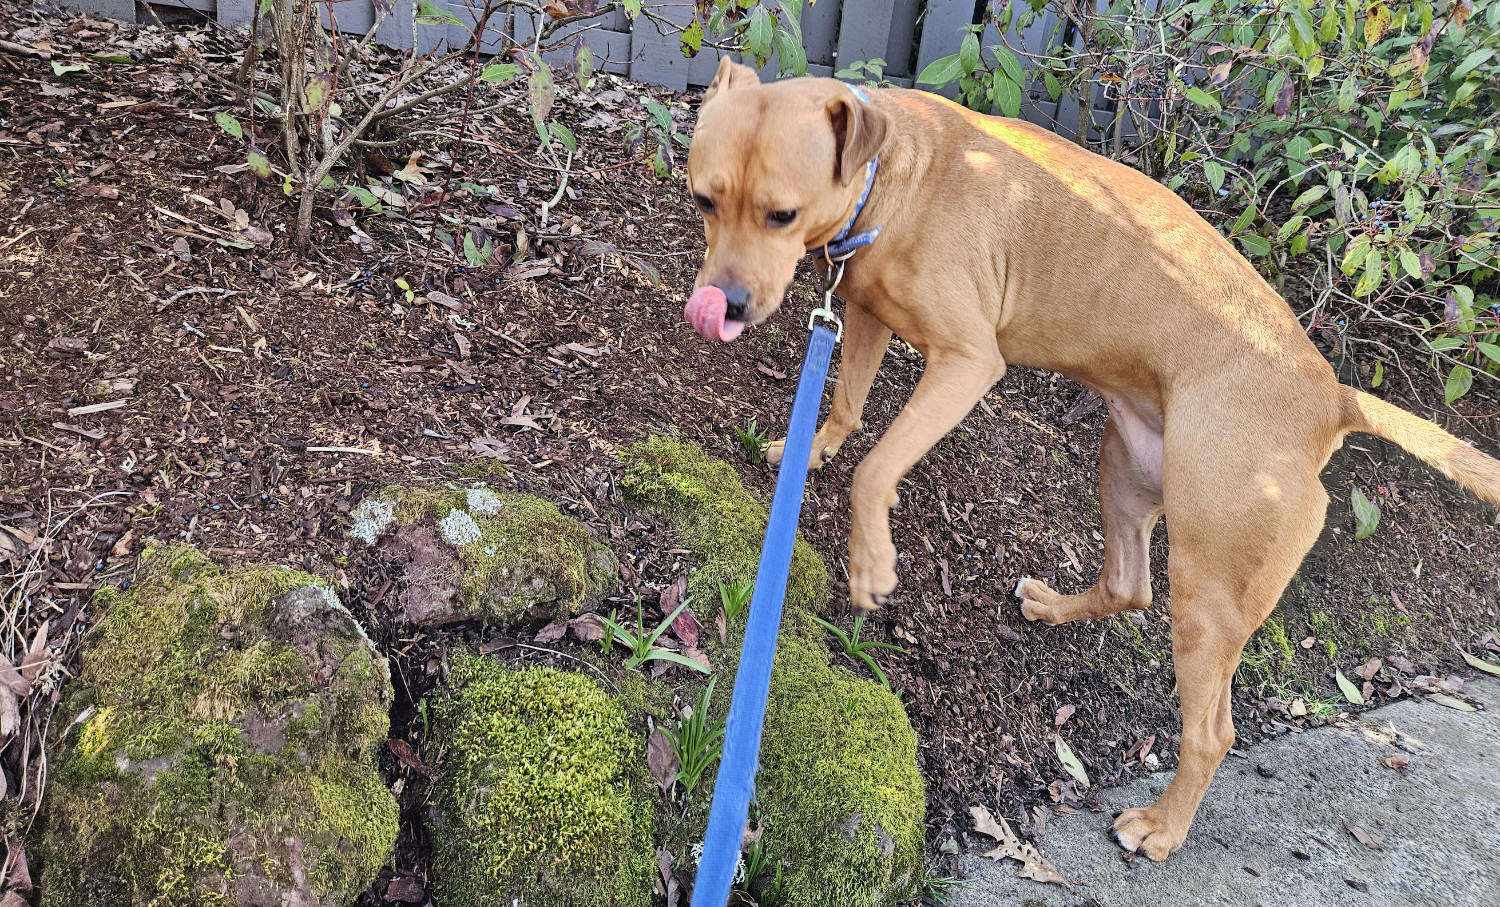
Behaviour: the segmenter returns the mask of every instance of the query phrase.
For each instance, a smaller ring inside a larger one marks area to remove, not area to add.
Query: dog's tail
[[[1341,405],[1346,430],[1374,434],[1398,445],[1485,500],[1500,506],[1500,461],[1481,452],[1433,423],[1418,417],[1371,395],[1345,385],[1341,390]]]

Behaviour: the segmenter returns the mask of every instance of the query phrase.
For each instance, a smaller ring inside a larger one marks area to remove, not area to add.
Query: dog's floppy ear
[[[740,88],[759,83],[758,75],[754,69],[734,62],[727,54],[721,58],[717,73],[707,89],[699,107],[707,104],[716,95],[734,88]]]
[[[826,108],[835,138],[836,149],[835,176],[846,186],[863,173],[866,165],[876,157],[886,140],[891,127],[890,117],[868,103],[857,100],[845,91],[827,103]]]

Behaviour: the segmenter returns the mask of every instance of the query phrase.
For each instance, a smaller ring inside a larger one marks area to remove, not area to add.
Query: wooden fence
[[[958,51],[966,26],[985,20],[986,0],[805,0],[800,19],[810,74],[828,76],[856,61],[885,59],[888,80],[907,87],[929,62]],[[720,52],[706,47],[693,59],[684,58],[677,34],[667,33],[646,15],[631,21],[620,9],[591,20],[571,25],[548,40],[568,42],[548,55],[555,66],[573,60],[579,42],[588,45],[601,69],[676,90],[708,84],[717,68]],[[466,42],[468,33],[460,27],[413,26],[413,14],[418,0],[396,0],[394,10],[381,25],[376,38],[385,46],[428,53]],[[1039,83],[1026,90],[1021,116],[1071,138],[1077,121],[1077,97],[1067,94],[1054,104]],[[176,8],[211,17],[227,28],[248,26],[256,0],[152,0],[152,6],[164,12]],[[1015,49],[1041,54],[1064,33],[1051,10],[1040,15],[1020,34],[1013,25],[1005,40]],[[535,35],[536,21],[528,11],[511,8],[487,29],[484,50],[500,50],[504,33],[523,43]],[[335,0],[330,7],[340,32],[366,34],[375,22],[372,0]],[[69,6],[106,17],[132,21],[150,21],[137,0],[63,0]],[[683,25],[691,21],[693,6],[684,0],[662,3],[645,0],[645,5],[659,18]],[[471,26],[484,0],[429,0]],[[1103,128],[1114,120],[1113,106],[1096,88],[1091,102],[1094,126]],[[983,46],[1001,43],[997,31],[989,24],[980,39]],[[775,60],[762,70],[763,80],[776,77]]]

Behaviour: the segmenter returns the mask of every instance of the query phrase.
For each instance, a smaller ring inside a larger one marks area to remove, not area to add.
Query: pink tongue
[[[737,338],[744,328],[744,323],[737,321],[725,321],[727,303],[724,293],[718,287],[706,286],[696,290],[690,297],[685,308],[684,315],[697,332],[706,339],[728,342]]]

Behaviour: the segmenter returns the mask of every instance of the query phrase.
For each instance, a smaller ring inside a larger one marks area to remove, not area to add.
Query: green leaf
[[[1377,528],[1380,520],[1380,511],[1378,506],[1373,502],[1357,486],[1352,489],[1351,499],[1352,507],[1355,520],[1356,540],[1362,540],[1373,535]]]
[[[1299,230],[1308,219],[1305,215],[1297,214],[1280,227],[1277,233],[1277,238],[1278,242],[1283,242]]]
[[[259,151],[252,149],[247,153],[247,163],[250,169],[257,177],[264,178],[270,178],[272,171],[268,158],[264,154]]]
[[[704,35],[702,24],[695,18],[692,22],[683,32],[681,36],[681,44],[683,56],[689,58],[694,58],[701,49]]]
[[[1389,27],[1391,20],[1390,10],[1383,4],[1377,4],[1370,9],[1365,21],[1364,30],[1365,42],[1367,47],[1372,47],[1379,42]]]
[[[1213,190],[1218,191],[1223,184],[1225,177],[1225,172],[1223,166],[1216,161],[1209,160],[1204,162],[1204,169],[1205,175],[1209,183]]]
[[[1418,257],[1411,249],[1402,249],[1399,254],[1399,260],[1403,268],[1409,276],[1415,279],[1422,279],[1422,268]]]
[[[554,138],[561,142],[568,151],[575,153],[577,152],[577,141],[573,132],[561,124],[556,122],[548,123],[549,134]]]
[[[1054,741],[1056,753],[1065,770],[1085,788],[1090,787],[1090,781],[1082,763],[1061,736],[1055,736]]]
[[[494,83],[507,83],[519,76],[523,71],[522,67],[513,63],[491,63],[482,70],[479,77],[481,82]]]
[[[73,64],[68,64],[54,59],[51,63],[51,67],[55,75],[62,76],[69,73],[82,71],[86,72],[90,70],[89,65],[85,63]]]
[[[1366,296],[1376,291],[1384,281],[1384,260],[1381,252],[1377,249],[1371,249],[1364,259],[1364,272],[1356,284],[1355,291],[1355,296]]]
[[[1338,110],[1346,112],[1353,108],[1357,102],[1358,90],[1358,84],[1357,77],[1351,73],[1341,84],[1338,91],[1337,100]]]
[[[770,15],[764,7],[757,6],[751,17],[745,33],[745,49],[753,55],[759,64],[770,57],[774,28]]]
[[[1479,351],[1496,364],[1500,366],[1500,345],[1488,342],[1481,341],[1476,344]]]
[[[1456,81],[1460,79],[1491,58],[1495,52],[1495,48],[1483,48],[1470,53],[1448,77]]]
[[[115,64],[132,64],[136,62],[134,59],[127,55],[121,54],[90,54],[89,59],[99,62]]]
[[[449,11],[439,7],[427,0],[422,0],[418,3],[415,20],[416,24],[424,26],[451,25],[462,27],[462,23]]]
[[[1327,194],[1328,188],[1326,185],[1318,185],[1308,189],[1299,195],[1294,201],[1292,206],[1294,210],[1300,210],[1308,206],[1317,201]]]
[[[1445,402],[1450,404],[1462,397],[1469,391],[1472,385],[1473,377],[1472,370],[1466,365],[1455,365],[1445,385]]]
[[[1341,670],[1336,669],[1336,680],[1346,700],[1355,705],[1365,705],[1365,700],[1358,687],[1343,674]]]
[[[980,60],[980,48],[977,36],[971,32],[964,36],[959,54],[962,73],[972,73],[978,68]]]
[[[1270,250],[1270,244],[1267,239],[1257,234],[1247,234],[1236,237],[1248,254],[1259,257],[1267,255]]]
[[[1434,693],[1429,696],[1430,700],[1446,707],[1461,711],[1474,712],[1477,708],[1465,701],[1449,695],[1440,693]]]
[[[1496,665],[1481,659],[1467,652],[1459,649],[1466,663],[1479,670],[1495,675],[1500,676],[1500,665]]]
[[[644,660],[661,660],[684,666],[704,674],[712,673],[709,668],[687,657],[672,651],[660,648],[652,648]]]
[[[807,70],[806,54],[801,41],[788,32],[778,28],[773,36],[773,45],[778,61],[778,68],[782,74],[805,75]]]
[[[622,0],[622,5],[630,19],[634,20],[640,15],[642,6],[642,0]]]
[[[957,79],[963,71],[961,61],[958,53],[933,60],[918,76],[916,82],[923,85],[944,86]]]
[[[1012,81],[1008,75],[1002,70],[996,70],[993,82],[996,104],[1004,116],[1014,118],[1019,116],[1023,95],[1020,85]]]
[[[1024,86],[1026,82],[1026,75],[1021,63],[1015,54],[1007,48],[999,45],[991,48],[1001,68],[1009,78],[1019,86]]]
[[[1361,235],[1351,242],[1346,250],[1340,268],[1345,275],[1352,275],[1363,263],[1370,250],[1369,236]]]
[[[1062,88],[1057,78],[1050,70],[1046,70],[1043,74],[1045,84],[1052,101],[1056,102],[1062,96]]]
[[[1376,361],[1374,373],[1371,382],[1371,388],[1379,388],[1383,382],[1384,378],[1384,366],[1382,361]]]
[[[215,122],[224,132],[237,139],[243,138],[243,130],[241,124],[232,116],[224,112],[220,112],[215,115]]]
[[[1202,107],[1214,110],[1221,110],[1222,106],[1218,100],[1206,92],[1194,86],[1184,88],[1184,95],[1186,99]]]

